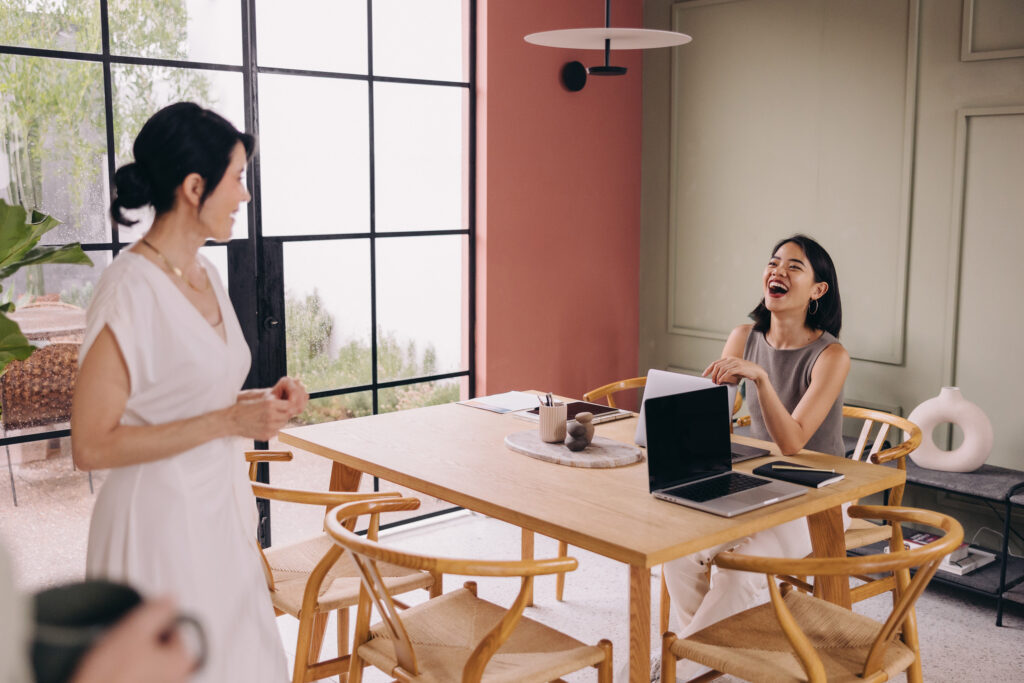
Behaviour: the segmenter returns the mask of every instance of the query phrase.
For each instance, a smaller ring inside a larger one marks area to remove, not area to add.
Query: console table
[[[997,597],[996,626],[1002,626],[1003,600],[1007,597],[1014,599],[1017,594],[1011,590],[1024,580],[1024,559],[1011,557],[1008,551],[1009,538],[1011,533],[1011,512],[1014,505],[1024,505],[1024,472],[999,466],[985,465],[973,472],[963,473],[938,471],[919,467],[908,457],[907,462],[907,483],[992,502],[1004,506],[1004,526],[1001,552],[997,555],[997,561],[968,574],[960,576],[940,571],[935,573],[933,580],[958,586],[977,593]]]

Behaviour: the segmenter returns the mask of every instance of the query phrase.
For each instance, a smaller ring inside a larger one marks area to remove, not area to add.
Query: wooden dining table
[[[900,484],[906,475],[900,470],[804,450],[791,458],[796,463],[835,469],[846,476],[839,482],[819,489],[809,488],[807,494],[731,518],[723,518],[651,497],[645,461],[619,468],[599,469],[566,466],[536,459],[510,450],[504,443],[506,434],[538,427],[512,413],[501,414],[454,403],[281,430],[279,441],[333,460],[332,490],[357,490],[362,472],[520,527],[526,534],[539,533],[621,562],[629,566],[629,680],[633,683],[649,681],[651,622],[651,569],[670,560],[806,516],[816,556],[845,556],[841,505]],[[816,577],[816,594],[839,605],[850,606],[849,581],[844,577]],[[631,445],[638,418],[634,417],[597,425],[597,434]],[[778,458],[776,445],[734,434],[735,441],[767,448]],[[768,459],[761,458],[737,464],[735,470],[748,472]]]

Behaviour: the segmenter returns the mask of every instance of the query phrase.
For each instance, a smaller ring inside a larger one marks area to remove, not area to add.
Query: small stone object
[[[593,414],[589,412],[581,412],[576,415],[575,420],[585,426],[586,430],[586,439],[588,444],[591,443],[594,437],[595,429],[592,422],[593,418]]]
[[[587,447],[592,441],[594,436],[594,427],[592,423],[593,415],[588,412],[581,412],[575,418],[567,423],[567,436],[565,442],[566,447],[573,451],[580,451]]]
[[[582,423],[574,419],[569,421],[566,426],[567,436],[565,440],[565,446],[573,452],[583,450],[590,443],[586,436],[586,426]]]

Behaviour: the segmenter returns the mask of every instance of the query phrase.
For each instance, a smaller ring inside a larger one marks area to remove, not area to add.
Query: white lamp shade
[[[556,30],[533,33],[525,36],[524,40],[533,44],[550,47],[601,50],[605,50],[605,40],[610,40],[610,49],[642,49],[667,47],[689,43],[693,37],[677,32],[649,29],[633,28],[580,28]]]

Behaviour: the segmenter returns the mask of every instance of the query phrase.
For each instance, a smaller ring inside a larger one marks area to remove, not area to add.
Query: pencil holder
[[[566,434],[566,420],[567,412],[565,403],[556,402],[553,406],[539,406],[539,427],[541,440],[550,443],[559,443],[564,441]]]

